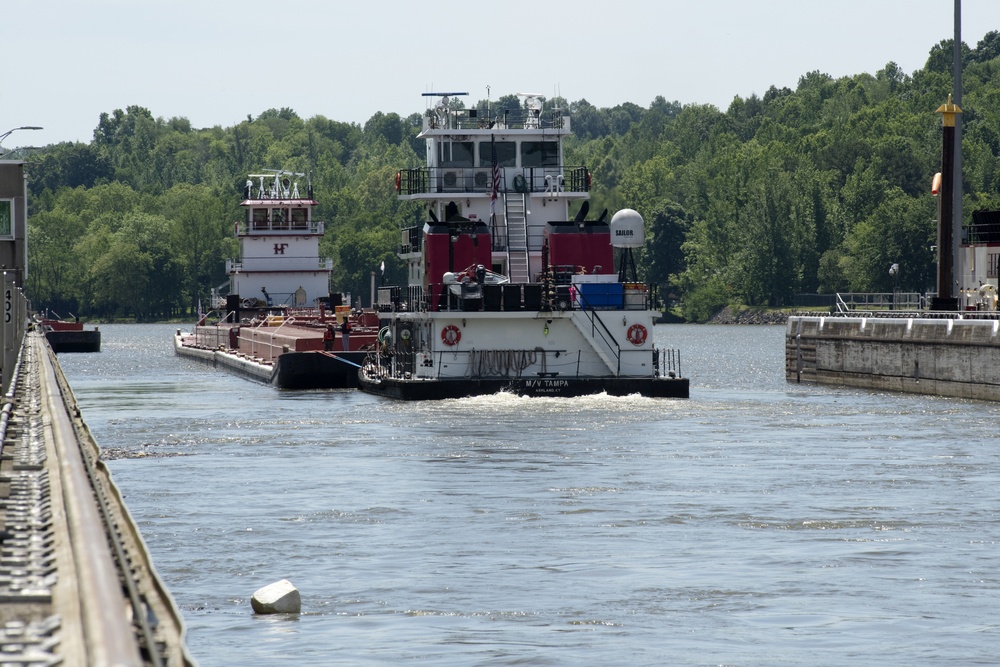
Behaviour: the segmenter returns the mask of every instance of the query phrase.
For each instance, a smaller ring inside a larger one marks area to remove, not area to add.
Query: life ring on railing
[[[525,179],[523,175],[519,173],[514,176],[513,181],[513,187],[516,192],[520,193],[524,193],[527,191],[527,187]]]
[[[441,330],[441,337],[442,341],[445,345],[454,346],[460,342],[461,338],[461,331],[456,325],[448,325]]]
[[[400,192],[401,188],[401,172],[399,171],[398,170],[395,176],[395,188],[396,192]]]
[[[634,324],[627,330],[627,338],[629,342],[636,346],[642,345],[646,340],[648,333],[647,329],[642,324]]]

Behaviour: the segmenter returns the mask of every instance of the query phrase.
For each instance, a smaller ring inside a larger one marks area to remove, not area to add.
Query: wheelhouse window
[[[272,209],[272,228],[285,229],[288,227],[288,209],[280,208]]]
[[[252,225],[253,229],[266,229],[268,225],[268,210],[265,208],[254,208],[252,211]]]
[[[292,226],[295,228],[305,228],[307,225],[307,221],[308,213],[306,208],[293,208],[291,211],[291,216]]]
[[[559,158],[558,153],[558,142],[552,141],[530,142],[526,141],[521,143],[521,167],[557,167]]]
[[[474,142],[444,142],[439,145],[439,164],[443,167],[474,167]]]
[[[495,144],[498,166],[503,167],[516,167],[516,142],[497,141]],[[479,143],[480,167],[492,167],[491,143],[495,143],[488,141],[482,141]]]

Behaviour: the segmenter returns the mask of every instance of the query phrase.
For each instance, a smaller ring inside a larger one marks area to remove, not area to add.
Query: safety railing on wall
[[[2,392],[6,393],[14,377],[16,363],[24,340],[24,336],[28,326],[30,305],[21,288],[16,282],[15,275],[11,272],[3,271],[3,320],[0,329],[0,347],[2,355]]]
[[[888,311],[892,310],[911,311],[919,310],[925,305],[921,294],[908,292],[890,292],[886,293],[837,293],[835,302],[838,313],[854,313],[858,311],[884,310]]]

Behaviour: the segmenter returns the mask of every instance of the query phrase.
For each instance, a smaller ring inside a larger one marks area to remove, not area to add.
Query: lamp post
[[[935,311],[958,311],[958,298],[952,296],[954,260],[953,253],[953,205],[956,187],[954,166],[956,117],[963,112],[953,101],[950,94],[947,103],[940,106],[935,112],[942,114],[942,139],[941,184],[939,192],[938,245],[938,261],[937,296],[932,300],[931,309]],[[961,196],[961,183],[958,183],[958,196]]]
[[[10,135],[14,132],[21,130],[41,130],[45,128],[38,126],[21,126],[9,130],[1,134],[0,135],[0,146],[2,146],[2,142]],[[5,151],[4,153],[0,153],[0,158],[7,153]]]
[[[898,275],[899,271],[899,263],[893,263],[889,269],[889,274],[893,279],[893,294],[890,306],[890,310],[895,310],[896,300],[897,300],[899,277]]]

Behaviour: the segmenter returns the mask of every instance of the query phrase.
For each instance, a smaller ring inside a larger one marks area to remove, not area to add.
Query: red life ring
[[[636,346],[641,346],[646,340],[648,333],[646,328],[640,324],[634,324],[627,330],[627,338],[629,342]]]
[[[398,193],[399,192],[401,188],[401,172],[397,171],[395,178],[395,189]]]
[[[461,339],[461,331],[456,325],[448,325],[441,330],[441,337],[442,341],[445,345],[452,346],[457,345]]]

